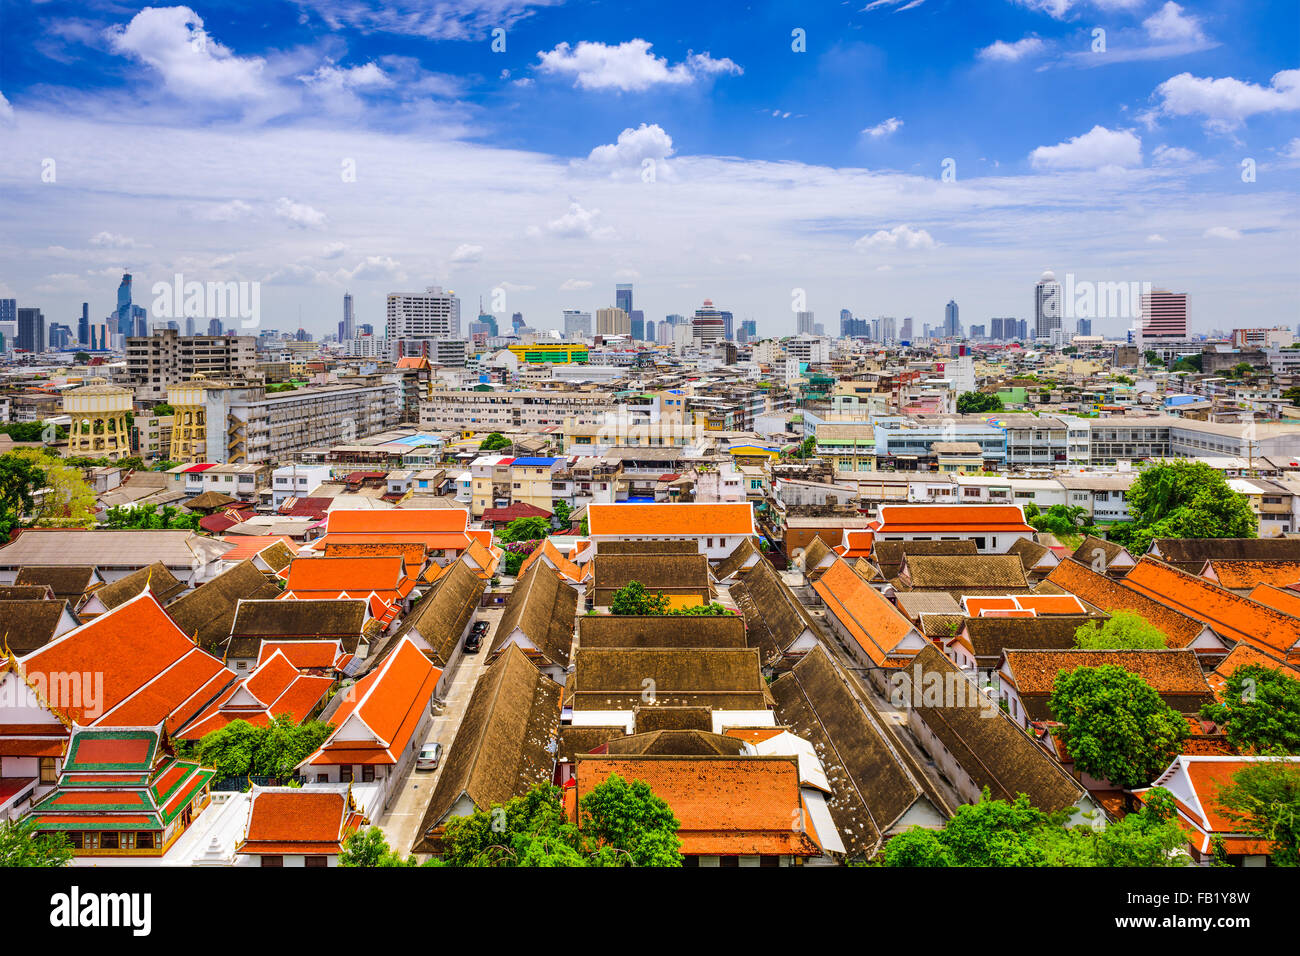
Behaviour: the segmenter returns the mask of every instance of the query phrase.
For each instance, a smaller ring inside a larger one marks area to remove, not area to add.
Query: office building
[[[796,335],[812,335],[814,330],[814,314],[810,311],[801,311],[796,313]]]
[[[590,338],[592,334],[592,313],[575,310],[563,310],[563,332],[566,339],[570,340]]]
[[[705,299],[701,308],[695,311],[692,321],[692,339],[697,346],[705,347],[720,342],[728,340],[728,329],[731,313],[716,309],[711,300]]]
[[[16,349],[32,353],[38,353],[44,351],[46,346],[46,338],[45,317],[39,308],[18,308],[16,312],[17,316],[17,332]]]
[[[1141,300],[1142,327],[1141,334],[1143,345],[1158,344],[1163,341],[1187,339],[1188,330],[1188,297],[1186,293],[1176,293],[1164,290],[1153,290],[1142,293]]]
[[[596,315],[596,321],[595,334],[599,336],[630,336],[630,318],[627,311],[618,307],[598,309]],[[630,297],[630,286],[628,293]]]
[[[177,330],[165,329],[143,337],[128,337],[125,343],[127,380],[135,389],[137,401],[163,401],[170,386],[187,381],[197,374],[216,379],[239,379],[254,374],[256,363],[256,339],[251,336],[181,336]]]
[[[646,342],[653,343],[656,341],[655,336],[655,321],[647,319],[644,323],[644,333],[643,337]]]
[[[523,315],[519,311],[512,314],[511,323],[511,327],[514,334],[518,335],[521,329],[525,327],[525,323]]]
[[[354,316],[353,298],[350,292],[345,292],[343,300],[343,317],[338,326],[338,338],[341,343],[351,341],[356,335]]]
[[[1077,334],[1080,336],[1092,336],[1092,319],[1079,319],[1077,325]]]
[[[643,310],[630,310],[629,316],[630,337],[636,341],[641,341],[645,339],[645,322]]]
[[[83,301],[81,315],[78,324],[77,342],[84,347],[90,343],[90,335],[89,304]]]
[[[386,335],[394,360],[406,356],[426,356],[433,360],[434,353],[447,351],[433,342],[461,341],[460,352],[467,352],[467,347],[461,338],[460,301],[453,291],[445,291],[439,286],[430,286],[422,293],[391,293],[387,296],[386,311]]]
[[[962,329],[959,317],[959,308],[955,300],[950,300],[945,307],[945,316],[943,330],[943,336],[955,338],[962,336]]]
[[[1053,272],[1049,270],[1044,272],[1035,287],[1034,312],[1034,338],[1050,338],[1051,331],[1061,329],[1063,308],[1061,284],[1056,280]]]
[[[911,342],[913,335],[913,318],[909,316],[903,319],[899,333],[899,338],[900,342]]]
[[[633,288],[632,284],[616,284],[615,307],[621,310],[630,316],[633,310]]]

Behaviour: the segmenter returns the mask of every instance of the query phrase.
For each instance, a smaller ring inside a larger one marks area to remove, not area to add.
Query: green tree
[[[1163,537],[1182,538],[1252,538],[1257,536],[1258,523],[1246,497],[1231,490],[1222,474],[1205,463],[1188,460],[1144,467],[1126,496],[1133,519],[1128,528],[1129,548],[1137,553],[1145,552],[1154,538]]]
[[[479,445],[481,451],[492,451],[505,449],[512,447],[512,442],[500,432],[491,432]]]
[[[287,714],[276,715],[266,726],[255,726],[245,721],[237,720],[207,734],[199,741],[196,750],[199,762],[216,770],[219,777],[254,775],[283,777],[292,774],[294,768],[316,750],[329,734],[331,725],[318,721],[308,721],[298,726]]]
[[[1068,537],[1094,533],[1096,529],[1092,518],[1083,506],[1052,505],[1043,513],[1032,502],[1025,505],[1026,520],[1036,531],[1050,533],[1058,537]]]
[[[9,533],[34,508],[34,494],[45,484],[45,473],[36,461],[30,458],[10,453],[0,456],[0,538],[7,540]]]
[[[27,460],[44,475],[38,501],[32,515],[32,524],[41,527],[88,527],[94,522],[96,496],[79,469],[71,466],[43,449],[21,449],[8,454]]]
[[[1125,788],[1145,786],[1176,757],[1189,734],[1187,721],[1162,700],[1156,691],[1140,677],[1112,664],[1094,668],[1080,667],[1070,673],[1059,671],[1048,705],[1054,717],[1061,725],[1057,734],[1080,771]]]
[[[915,826],[890,839],[886,845],[882,859],[883,865],[891,867],[949,867],[953,864],[939,832]]]
[[[153,407],[152,412],[153,416],[163,417],[175,414],[174,407],[165,402],[160,402]]]
[[[73,849],[66,835],[59,833],[37,835],[37,821],[30,817],[17,822],[6,820],[0,821],[0,868],[27,867],[57,868],[67,866],[73,857]]]
[[[1248,377],[1254,374],[1255,369],[1249,362],[1239,362],[1232,367],[1228,373],[1229,377],[1236,378]]]
[[[1201,373],[1203,366],[1203,359],[1201,353],[1196,355],[1180,357],[1173,365],[1172,371],[1179,372]]]
[[[387,868],[392,867],[414,867],[418,864],[413,854],[404,859],[390,848],[381,830],[372,825],[352,833],[343,841],[343,849],[339,856],[339,867]]]
[[[662,615],[668,611],[668,601],[661,591],[651,596],[640,582],[634,580],[616,591],[611,599],[611,613],[615,615]]]
[[[1283,672],[1258,665],[1248,665],[1235,670],[1227,680],[1218,701],[1202,706],[1200,715],[1222,727],[1232,745],[1242,751],[1260,754],[1300,754],[1300,681]]]
[[[1282,392],[1281,397],[1286,401],[1294,405],[1300,405],[1300,386],[1294,386]]]
[[[1165,364],[1159,357],[1157,353],[1153,350],[1148,349],[1143,352],[1144,361],[1147,365],[1162,366]]]
[[[1272,842],[1271,861],[1278,866],[1300,867],[1300,765],[1293,760],[1270,759],[1253,763],[1234,774],[1231,783],[1220,790],[1218,800],[1223,813],[1243,832]]]
[[[593,845],[592,865],[606,866],[681,867],[680,840],[677,835],[680,824],[667,804],[643,781],[626,781],[615,773],[584,796],[580,805],[583,838]]]
[[[1109,619],[1103,622],[1094,620],[1079,626],[1075,633],[1075,647],[1087,649],[1142,649],[1163,648],[1167,646],[1166,634],[1136,613],[1116,609]]]
[[[86,365],[90,360],[90,354],[84,351],[78,351],[74,357],[74,363],[78,365]]]
[[[549,536],[553,530],[550,523],[547,519],[539,517],[527,517],[512,520],[496,534],[500,541],[507,543],[536,540]]]
[[[567,528],[570,524],[571,508],[568,503],[562,500],[557,499],[552,502],[554,519],[560,528]]]
[[[579,530],[581,535],[585,536],[589,535],[589,530],[588,519],[585,515],[581,520]]]
[[[1004,407],[1002,400],[995,394],[990,394],[978,392],[964,392],[958,398],[956,411],[960,414],[975,414],[1002,411]]]

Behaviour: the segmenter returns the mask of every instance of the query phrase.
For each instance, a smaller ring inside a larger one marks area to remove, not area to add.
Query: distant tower
[[[1062,289],[1053,272],[1049,270],[1044,272],[1035,287],[1034,318],[1034,338],[1049,338],[1052,331],[1062,329]]]

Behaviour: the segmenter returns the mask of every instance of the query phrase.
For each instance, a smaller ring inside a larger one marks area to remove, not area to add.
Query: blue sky
[[[960,302],[964,323],[1029,313],[1033,282],[1045,267],[1098,281],[1143,281],[1192,293],[1192,324],[1203,329],[1300,321],[1296,223],[1300,136],[1300,4],[1146,0],[946,0],[757,4],[315,0],[161,5],[0,1],[0,189],[0,290],[65,321],[88,299],[94,315],[108,314],[119,271],[130,267],[141,290],[180,271],[189,279],[261,281],[265,325],[331,331],[347,288],[363,321],[379,321],[384,293],[438,284],[457,289],[470,313],[482,294],[543,328],[558,326],[560,309],[610,305],[615,281],[632,281],[648,318],[692,310],[707,296],[772,334],[791,331],[798,290],[830,329],[841,307],[938,323],[949,297]],[[504,29],[504,52],[493,50],[493,29]]]

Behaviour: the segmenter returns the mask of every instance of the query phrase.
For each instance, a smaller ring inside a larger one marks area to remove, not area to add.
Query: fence
[[[306,777],[290,775],[283,778],[269,775],[236,775],[212,781],[210,787],[211,791],[233,791],[240,792],[249,789],[250,783],[259,787],[274,786],[285,786],[294,783],[302,784],[309,781]]]

